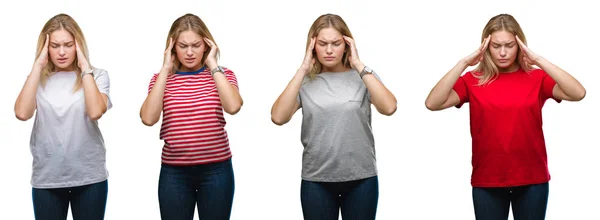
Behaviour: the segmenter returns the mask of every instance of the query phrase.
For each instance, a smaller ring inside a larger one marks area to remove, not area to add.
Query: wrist
[[[210,70],[212,70],[219,67],[217,63],[215,62],[207,62],[206,65],[209,69]]]
[[[545,59],[543,57],[539,56],[534,59],[530,61],[532,61],[534,65],[539,66],[540,64],[541,63],[545,61]]]
[[[353,65],[355,70],[360,73],[365,69],[365,65],[361,62],[357,62],[357,63]]]

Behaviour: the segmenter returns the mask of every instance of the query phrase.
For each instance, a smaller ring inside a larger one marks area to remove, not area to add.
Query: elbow
[[[436,105],[435,105],[428,100],[425,103],[426,108],[431,111],[436,111],[441,109]]]
[[[97,112],[88,112],[88,116],[91,120],[96,121],[100,119],[102,117],[103,113],[99,111],[95,111]]]
[[[391,106],[386,108],[379,111],[380,113],[384,115],[389,116],[393,115],[397,109],[397,105],[393,105]]]
[[[21,121],[25,121],[29,120],[32,116],[31,114],[27,114],[22,112],[16,111],[15,114],[16,118]]]
[[[229,114],[231,115],[235,115],[236,114],[240,111],[243,104],[241,102],[237,104],[228,105],[226,108],[224,105],[224,111]]]
[[[150,127],[154,125],[155,123],[156,125],[157,120],[151,120],[147,117],[145,117],[141,116],[141,120],[143,124]]]
[[[271,121],[276,125],[281,126],[287,123],[290,120],[285,120],[285,119],[281,117],[277,117],[276,115],[272,114],[271,115]]]
[[[279,119],[272,117],[271,119],[274,124],[280,126],[281,126],[287,123],[287,121]]]
[[[585,98],[586,94],[586,90],[584,89],[582,89],[577,95],[573,97],[574,101],[580,101]]]

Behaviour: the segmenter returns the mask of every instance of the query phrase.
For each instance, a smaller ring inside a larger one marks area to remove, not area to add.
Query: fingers
[[[169,45],[166,51],[164,52],[166,53],[170,53],[172,50],[174,44],[173,39],[174,38],[170,38],[169,41]]]
[[[527,56],[529,55],[529,51],[527,47],[516,34],[515,37],[516,39],[520,49],[524,52],[523,55]]]
[[[353,39],[347,36],[343,36],[343,37],[346,42],[350,47],[351,51],[355,51],[356,47],[355,48],[355,43]]]
[[[489,43],[491,40],[491,35],[489,35],[486,39],[485,44],[483,50],[483,51],[487,50]]]
[[[480,51],[482,52],[486,50],[489,44],[490,38],[491,40],[491,35],[487,35],[489,36],[485,38],[480,47],[479,50]]]
[[[80,48],[78,43],[76,39],[75,41],[76,51],[78,55],[83,55]]]
[[[312,37],[309,45],[307,53],[308,52],[312,52],[312,50],[314,50],[316,42],[316,41],[315,37]]]
[[[45,42],[44,45],[43,50],[48,50],[49,42],[49,36],[50,35],[46,34]]]
[[[518,46],[522,46],[520,47],[524,46],[524,44],[516,34],[515,37],[517,41],[517,43],[520,45]]]
[[[208,46],[212,49],[216,49],[215,46],[216,46],[213,41],[208,38],[205,37],[204,40]]]

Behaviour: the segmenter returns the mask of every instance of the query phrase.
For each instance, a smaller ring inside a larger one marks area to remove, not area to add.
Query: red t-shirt
[[[460,103],[455,107],[459,108],[466,102],[470,102],[470,129],[472,140],[472,164],[473,168],[471,182],[473,187],[505,187],[544,183],[550,181],[550,175],[548,170],[545,143],[542,127],[542,108],[546,100],[553,97],[552,92],[553,88],[556,83],[547,73],[540,69],[535,69],[528,73],[520,69],[514,72],[502,73],[492,82],[482,86],[478,86],[479,79],[475,78],[472,73],[468,72],[459,78],[453,88],[460,98]],[[559,104],[561,100],[555,99]]]
[[[198,73],[174,74],[168,76],[163,99],[162,123],[160,133],[160,137],[164,142],[162,153],[162,163],[173,165],[197,165],[224,161],[232,157],[229,145],[228,137],[225,127],[226,123],[216,84],[210,72],[207,68]],[[236,76],[231,70],[224,68],[224,73],[230,84],[238,87]],[[158,75],[156,73],[152,78],[147,92],[152,90]]]

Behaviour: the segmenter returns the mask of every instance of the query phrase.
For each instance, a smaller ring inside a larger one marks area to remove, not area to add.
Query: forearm
[[[396,111],[397,107],[397,101],[394,95],[372,74],[366,74],[362,79],[368,90],[371,98],[371,102],[381,114],[388,115],[392,115]]]
[[[237,114],[241,108],[243,101],[240,94],[238,89],[228,81],[227,77],[222,73],[218,72],[213,75],[221,103],[223,107],[224,111],[231,115]]]
[[[159,120],[161,113],[163,109],[163,105],[164,91],[165,91],[168,72],[166,73],[161,72],[158,76],[152,88],[144,102],[140,110],[140,116],[143,123],[148,126],[152,126]]]
[[[453,88],[455,83],[468,66],[466,61],[460,60],[450,71],[443,76],[433,88],[430,92],[426,100],[426,105],[428,109],[437,109],[441,107],[448,99]]]
[[[89,116],[91,120],[97,120],[105,113],[107,108],[107,104],[104,99],[102,94],[98,89],[93,76],[90,74],[85,74],[82,79],[82,83],[84,94],[86,112],[88,116]]]
[[[36,106],[36,95],[38,86],[40,81],[41,73],[41,67],[34,66],[27,79],[19,95],[16,100],[14,108],[15,113],[16,117],[20,120],[25,121],[31,118],[35,112]]]
[[[538,66],[548,74],[557,84],[563,93],[572,99],[581,100],[585,96],[586,92],[585,88],[583,87],[581,83],[568,73],[557,66],[548,61],[542,57],[539,57],[535,62],[537,66]]]
[[[273,105],[271,111],[271,115],[272,121],[276,124],[281,125],[287,123],[291,118],[297,109],[299,104],[297,100],[298,95],[303,81],[306,74],[307,70],[303,69],[299,69],[278,98]]]

